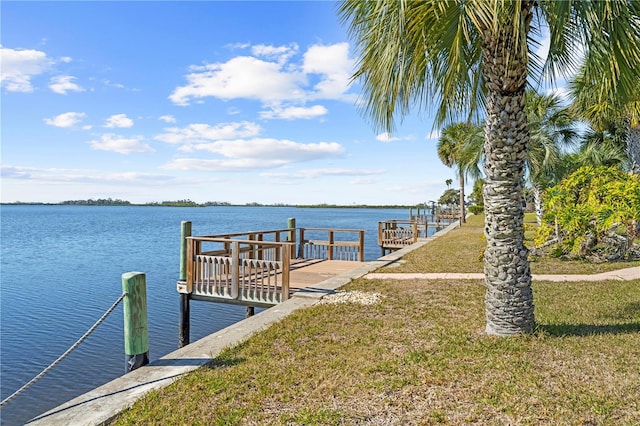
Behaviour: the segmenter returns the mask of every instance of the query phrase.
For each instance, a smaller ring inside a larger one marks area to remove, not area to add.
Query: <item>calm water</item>
[[[121,294],[121,274],[131,271],[146,272],[150,351],[151,361],[177,348],[179,298],[176,288],[179,266],[180,221],[191,221],[193,235],[199,235],[286,228],[288,218],[295,217],[298,227],[327,227],[365,230],[365,259],[371,261],[380,255],[377,239],[377,221],[408,218],[408,211],[401,209],[313,209],[278,207],[216,207],[194,208],[142,207],[29,206],[1,206],[0,318],[1,398],[5,398],[35,376],[71,346],[112,304]],[[35,416],[123,374],[124,368],[122,303],[101,326],[77,349],[46,376],[1,410],[1,425],[21,424]],[[191,342],[244,319],[244,307],[195,301],[191,305]]]

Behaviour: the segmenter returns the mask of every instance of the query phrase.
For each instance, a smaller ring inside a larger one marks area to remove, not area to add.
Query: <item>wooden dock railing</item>
[[[399,220],[395,219],[378,222],[378,244],[383,250],[388,249],[398,249],[415,243],[421,235],[422,229],[426,238],[428,222],[415,220]]]
[[[406,220],[398,219],[387,220],[378,222],[378,244],[381,248],[382,255],[384,256],[387,250],[392,251],[397,250],[417,242],[419,238],[426,238],[429,234],[429,227],[439,230],[459,220],[459,216],[455,214],[442,214],[438,213],[437,215],[428,214],[420,215],[410,215],[410,219]]]
[[[189,295],[193,300],[204,300],[263,307],[272,306],[288,299],[290,290],[290,273],[292,261],[298,259],[318,259],[364,261],[364,230],[356,230],[312,228],[299,228],[299,247],[296,253],[296,228],[287,228],[283,229],[204,236],[191,236],[187,238],[186,269],[186,280],[178,282],[178,292]],[[310,236],[320,238],[309,240]]]
[[[298,258],[311,259],[343,260],[348,261],[364,261],[364,230],[342,229],[306,228],[299,228],[299,235]]]
[[[188,241],[187,257],[192,261],[188,262],[187,271],[186,290],[190,291],[192,299],[217,300],[240,303],[251,301],[252,306],[272,306],[289,298],[289,282],[290,256],[294,242],[279,242],[208,237],[190,237]],[[223,249],[207,250],[206,246],[212,244],[222,245]]]

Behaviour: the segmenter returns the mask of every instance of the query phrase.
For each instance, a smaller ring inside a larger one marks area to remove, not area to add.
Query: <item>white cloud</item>
[[[104,85],[109,86],[107,87],[112,87],[120,89],[125,89],[125,87],[124,85],[120,83],[116,83],[106,79],[102,81]]]
[[[228,49],[232,49],[233,50],[238,49],[242,50],[251,47],[251,44],[249,43],[231,43],[224,46],[224,47]]]
[[[306,74],[318,74],[322,75],[321,80],[314,85],[315,92],[312,98],[321,99],[341,99],[351,101],[355,101],[356,95],[347,95],[346,93],[349,88],[350,79],[353,72],[354,62],[349,56],[349,44],[345,42],[332,45],[315,45],[310,47],[304,55],[303,69]]]
[[[46,124],[57,127],[66,128],[72,127],[80,122],[86,115],[85,113],[73,112],[68,112],[56,116],[51,118],[45,118],[44,121]]]
[[[304,144],[287,140],[267,139],[257,139],[247,140],[229,140],[198,144],[186,147],[180,150],[192,152],[201,151],[219,155],[223,158],[202,159],[198,158],[181,158],[173,160],[163,167],[168,169],[209,171],[214,172],[264,169],[280,167],[293,163],[324,159],[339,156],[344,152],[344,148],[339,144],[322,142],[318,143]]]
[[[0,165],[0,176],[4,179],[26,179],[30,178],[31,174],[30,168],[7,165],[2,164],[4,165]]]
[[[286,161],[274,159],[270,160],[250,159],[204,159],[183,158],[176,159],[166,164],[163,168],[171,170],[199,171],[218,172],[229,172],[250,170],[279,167],[286,164]]]
[[[401,141],[411,141],[415,139],[414,135],[409,135],[400,137],[398,136],[392,136],[389,132],[386,132],[379,134],[376,136],[376,140],[387,143]]]
[[[213,126],[206,124],[195,123],[183,128],[174,127],[164,129],[165,133],[156,136],[155,139],[168,143],[189,145],[191,144],[224,139],[230,139],[243,138],[257,136],[261,130],[260,126],[251,122],[244,121],[242,122],[221,123]]]
[[[335,176],[354,176],[377,175],[386,173],[386,171],[381,169],[357,169],[335,168],[324,168],[320,169],[309,169],[301,172],[307,177],[314,178],[322,176],[326,176],[330,175]]]
[[[75,77],[71,76],[57,76],[51,78],[50,82],[49,87],[54,93],[62,94],[66,95],[68,91],[74,91],[81,92],[85,90],[74,82]]]
[[[7,91],[14,92],[31,92],[34,90],[31,82],[31,79],[47,71],[53,63],[51,59],[47,57],[46,53],[41,51],[24,49],[13,49],[0,46],[0,61],[2,65],[0,68],[0,83]]]
[[[160,116],[158,119],[167,123],[175,123],[176,121],[175,117],[171,115],[162,115],[164,116]]]
[[[434,130],[426,136],[425,139],[431,140],[435,140],[439,139],[441,134],[440,131],[441,130]]]
[[[377,140],[383,142],[391,142],[398,141],[401,139],[398,137],[394,137],[388,132],[383,132],[385,133],[378,134],[376,137]]]
[[[327,114],[328,110],[322,105],[315,105],[310,107],[288,107],[284,108],[278,107],[273,107],[272,110],[260,112],[260,118],[265,119],[285,119],[289,120],[296,119],[309,119],[319,117]]]
[[[264,160],[270,161],[275,160],[285,163],[308,161],[338,156],[344,153],[344,148],[339,144],[334,142],[330,143],[326,142],[313,143],[305,144],[287,140],[283,140],[268,138],[257,138],[248,140],[223,140],[209,143],[196,144],[187,148],[188,151],[205,151],[222,155],[229,158],[238,158]]]
[[[386,171],[381,169],[361,169],[339,168],[319,168],[317,169],[309,169],[297,171],[296,174],[304,178],[309,178],[313,179],[325,176],[366,176],[377,175],[386,173]],[[270,175],[275,177],[275,174]]]
[[[279,105],[283,102],[303,104],[311,99],[332,99],[353,102],[357,99],[357,95],[347,93],[353,68],[353,60],[349,58],[349,43],[339,43],[332,45],[313,45],[304,54],[301,62],[292,60],[298,53],[298,46],[294,44],[287,46],[277,46],[257,45],[252,47],[252,56],[237,56],[225,62],[190,67],[190,73],[186,76],[187,84],[176,88],[168,98],[177,105],[186,105],[206,97],[213,97],[225,100],[241,98],[258,100],[267,105]]]
[[[60,56],[59,61],[63,63],[68,63],[72,62],[72,58],[70,57],[64,56],[66,57],[61,57]]]
[[[41,168],[6,165],[1,165],[1,174],[3,179],[11,179],[28,180],[46,183],[58,182],[71,183],[101,183],[105,184],[114,183],[120,183],[140,185],[149,185],[155,187],[160,183],[164,185],[175,183],[184,183],[189,180],[174,177],[176,176],[133,172],[113,173],[105,173],[97,170],[81,169]],[[204,181],[204,179],[199,179],[199,181]]]
[[[294,43],[289,46],[256,45],[252,47],[251,51],[253,55],[275,60],[279,63],[285,63],[293,56],[298,53],[298,45]]]
[[[107,118],[103,127],[110,128],[129,128],[133,126],[134,122],[124,114],[117,114],[111,116]]]
[[[273,62],[268,62],[253,57],[241,56],[232,59],[225,63],[212,64],[199,67],[192,67],[192,72],[186,76],[188,85],[176,88],[169,98],[174,103],[180,105],[188,105],[191,100],[207,97],[214,97],[226,100],[237,98],[255,99],[267,103],[293,99],[303,99],[304,93],[300,86],[306,82],[303,73],[283,69],[283,65]]]
[[[94,140],[89,142],[92,148],[98,150],[117,152],[121,154],[140,153],[146,153],[155,152],[155,150],[148,145],[142,142],[144,139],[140,136],[128,137],[130,138],[123,137],[113,134],[103,134],[100,139],[100,141]]]

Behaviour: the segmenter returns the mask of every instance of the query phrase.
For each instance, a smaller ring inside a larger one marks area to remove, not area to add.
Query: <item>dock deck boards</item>
[[[317,259],[292,259],[290,277],[290,290],[295,291],[305,287],[314,285],[325,280],[356,268],[362,266],[363,262],[355,261],[329,260]]]

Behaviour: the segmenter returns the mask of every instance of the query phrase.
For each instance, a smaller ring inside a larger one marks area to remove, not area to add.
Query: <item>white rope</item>
[[[43,377],[74,350],[97,328],[127,295],[125,291],[117,300],[87,332],[79,339],[64,353],[40,373],[19,389],[0,403],[0,407],[3,406],[17,397],[38,381]]]

